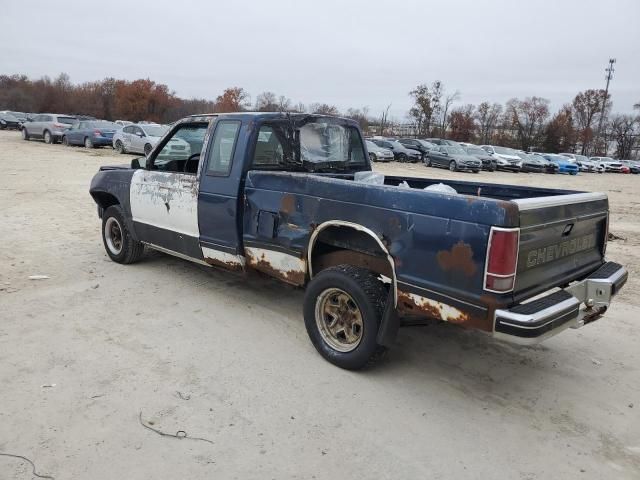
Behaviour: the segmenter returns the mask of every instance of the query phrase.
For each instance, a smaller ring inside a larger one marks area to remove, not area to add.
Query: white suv
[[[23,140],[29,140],[32,138],[43,139],[45,143],[49,144],[56,143],[61,139],[65,131],[78,121],[76,117],[67,115],[53,114],[37,114],[33,119],[24,123],[21,130]]]

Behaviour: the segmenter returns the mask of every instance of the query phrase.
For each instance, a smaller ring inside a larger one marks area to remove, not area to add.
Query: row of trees
[[[250,100],[250,95],[244,89],[237,87],[228,88],[213,101],[205,99],[184,99],[179,97],[165,85],[146,79],[130,81],[107,78],[101,81],[89,82],[76,85],[72,84],[68,75],[63,73],[54,79],[48,77],[32,80],[23,75],[0,75],[0,109],[37,113],[48,112],[58,112],[89,115],[108,120],[123,119],[134,121],[146,120],[166,123],[191,114],[211,112],[229,112],[251,110],[263,111],[300,112],[335,114],[340,113],[335,106],[316,102],[307,106],[301,103],[294,104],[290,99],[270,92],[264,92],[258,95],[253,105]],[[368,110],[350,110],[349,112],[365,121],[368,116]]]
[[[609,144],[616,143],[616,155],[620,158],[629,158],[640,146],[640,103],[634,107],[639,113],[635,115],[611,114],[611,100],[604,90],[591,89],[577,94],[571,102],[552,115],[547,99],[535,96],[520,99],[514,98],[503,104],[483,102],[478,105],[468,104],[451,108],[452,104],[461,97],[459,92],[447,93],[441,81],[436,81],[429,85],[423,84],[408,92],[414,103],[408,114],[418,136],[437,136],[460,141],[509,146],[525,150],[533,149],[554,152],[575,152],[587,155],[605,153]]]
[[[555,114],[551,113],[548,100],[537,96],[510,100],[504,104],[485,102],[475,105],[471,104],[457,105],[461,97],[458,91],[448,92],[441,80],[429,84],[421,84],[409,92],[413,104],[407,115],[410,134],[421,137],[435,136],[483,144],[496,144],[525,149],[534,148],[551,152],[574,151],[584,154],[605,153],[607,145],[613,142],[617,145],[616,156],[628,159],[640,146],[640,103],[635,106],[639,115],[611,115],[611,100],[603,90],[587,90],[578,94]],[[356,120],[367,133],[398,134],[400,124],[407,124],[389,119],[389,107],[379,116],[373,117],[367,108],[350,108],[341,113],[335,106],[323,103],[303,104],[269,91],[260,93],[252,104],[249,93],[239,87],[226,88],[215,100],[180,98],[166,85],[145,79],[131,81],[109,78],[99,81],[73,84],[65,73],[52,80],[48,76],[33,80],[23,75],[0,75],[0,109],[34,112],[59,112],[90,115],[110,120],[121,119],[136,121],[145,120],[166,123],[191,114],[207,112],[229,112],[246,110],[340,114]],[[598,131],[602,122],[601,135]]]

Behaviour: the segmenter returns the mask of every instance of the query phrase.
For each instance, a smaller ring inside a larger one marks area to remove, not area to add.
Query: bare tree
[[[578,131],[578,137],[581,144],[581,154],[585,155],[590,149],[594,136],[593,129],[596,124],[598,119],[602,112],[602,103],[605,93],[603,89],[598,90],[590,89],[583,92],[578,93],[572,102],[573,118],[576,124]],[[610,102],[607,98],[607,108],[610,108]]]
[[[479,135],[479,140],[481,144],[487,144],[492,143],[491,139],[502,114],[502,107],[500,104],[496,103],[491,104],[485,101],[478,105],[475,117],[478,123]]]
[[[457,90],[451,94],[446,95],[442,104],[442,113],[441,130],[443,138],[446,138],[446,133],[448,125],[449,120],[448,115],[449,110],[453,102],[460,98],[460,94]]]
[[[389,104],[386,109],[381,115],[380,126],[380,135],[384,135],[384,130],[388,123],[388,117],[389,109],[391,108],[391,104]]]
[[[363,131],[367,130],[369,126],[369,111],[368,107],[363,107],[362,109],[350,108],[347,111],[345,117],[355,120],[359,123],[360,127]]]
[[[317,114],[334,115],[339,115],[339,111],[337,107],[324,103],[315,103],[310,105],[310,109],[311,113]]]
[[[631,115],[613,115],[610,122],[611,139],[616,141],[616,154],[617,158],[624,159],[630,158],[635,145],[639,143],[640,131],[640,119]]]
[[[542,136],[546,120],[549,116],[549,100],[539,97],[534,96],[525,98],[524,100],[512,99],[507,102],[506,109],[506,118],[514,129],[521,149],[527,151],[529,147],[535,145]]]

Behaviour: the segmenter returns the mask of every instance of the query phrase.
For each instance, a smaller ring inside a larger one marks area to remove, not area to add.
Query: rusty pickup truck
[[[429,188],[439,180],[379,175],[372,171],[363,136],[355,121],[331,116],[271,113],[233,113],[192,116],[178,121],[145,158],[133,159],[129,165],[103,166],[93,179],[89,190],[98,207],[106,253],[115,263],[130,264],[140,259],[148,247],[204,265],[242,272],[258,271],[305,290],[304,322],[312,343],[325,359],[343,368],[356,369],[372,364],[392,345],[400,325],[428,320],[443,321],[488,332],[496,337],[525,344],[541,341],[570,327],[579,327],[600,318],[627,279],[627,271],[620,264],[605,261],[608,230],[608,200],[605,194],[450,180],[447,191]]]

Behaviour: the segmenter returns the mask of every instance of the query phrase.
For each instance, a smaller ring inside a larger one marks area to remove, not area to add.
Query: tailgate
[[[513,200],[518,206],[520,223],[520,239],[514,295],[516,301],[585,276],[599,267],[603,263],[606,244],[608,213],[608,200],[605,193],[578,193],[562,195]]]

